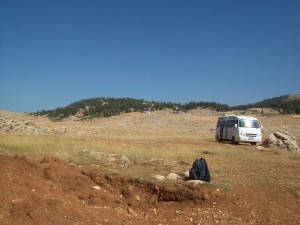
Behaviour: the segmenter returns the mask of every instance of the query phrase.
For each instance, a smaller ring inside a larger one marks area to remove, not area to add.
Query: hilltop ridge
[[[259,102],[245,105],[234,106],[232,107],[228,105],[215,102],[202,102],[204,101],[197,102],[193,101],[185,104],[168,102],[164,102],[146,101],[142,99],[124,98],[97,98],[83,99],[70,104],[64,107],[60,107],[53,110],[41,110],[30,114],[35,115],[45,115],[53,120],[58,121],[70,117],[75,116],[76,118],[83,119],[107,117],[118,115],[125,113],[133,112],[156,111],[166,109],[170,109],[174,111],[181,111],[185,112],[199,108],[204,108],[219,112],[226,112],[234,110],[249,110],[253,108],[260,108],[262,114],[269,112],[271,112],[263,109],[268,108],[283,114],[300,114],[300,94],[293,95],[285,95],[263,100]]]

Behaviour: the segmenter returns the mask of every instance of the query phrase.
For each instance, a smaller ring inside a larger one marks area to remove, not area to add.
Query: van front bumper
[[[251,137],[243,136],[239,136],[239,141],[244,142],[261,142],[261,137]]]

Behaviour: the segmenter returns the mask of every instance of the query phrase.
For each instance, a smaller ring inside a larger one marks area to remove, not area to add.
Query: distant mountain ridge
[[[133,112],[154,111],[166,109],[170,109],[176,111],[187,111],[199,108],[207,108],[216,111],[220,111],[224,112],[234,110],[245,110],[253,108],[271,108],[281,113],[290,114],[300,114],[300,93],[295,95],[286,95],[263,100],[259,102],[250,104],[231,107],[226,104],[224,104],[213,102],[191,102],[184,104],[168,102],[164,102],[146,101],[141,99],[125,98],[96,98],[84,99],[70,104],[64,107],[60,107],[53,110],[41,110],[30,114],[35,115],[45,115],[54,120],[59,120],[73,116],[83,119],[114,116],[119,114]]]

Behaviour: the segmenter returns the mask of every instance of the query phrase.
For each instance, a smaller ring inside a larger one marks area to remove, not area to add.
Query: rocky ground
[[[284,142],[280,143],[268,151],[253,151],[253,147],[246,145],[239,145],[221,144],[222,148],[230,149],[226,154],[213,153],[206,155],[210,163],[213,179],[211,184],[196,184],[187,182],[183,173],[178,180],[166,179],[162,181],[154,179],[141,179],[113,173],[106,166],[79,166],[66,164],[57,157],[45,157],[41,160],[35,160],[29,157],[0,155],[0,224],[145,224],[300,224],[300,159],[297,153],[278,153],[276,149]],[[196,135],[213,136],[217,113],[204,110],[200,110],[189,113],[175,114],[169,111],[153,113],[149,115],[137,113],[85,122],[71,120],[54,123],[43,117],[34,117],[0,111],[0,129],[2,134],[41,135],[62,135],[78,137],[90,136],[101,137],[108,133],[129,132],[156,132],[174,133],[178,132]],[[300,119],[289,116],[273,115],[257,115],[264,127],[264,138],[267,138],[278,130],[287,131],[299,142],[300,134]],[[154,171],[158,176],[164,171],[171,171],[179,168],[190,168],[189,164],[185,162],[178,162],[166,164],[155,161],[149,161],[127,166],[127,157],[107,155],[108,159],[114,157],[121,163],[116,168],[120,170],[134,170],[137,165],[140,169]],[[219,147],[220,145],[209,140],[207,146]],[[89,152],[89,154],[101,154],[101,152]],[[235,155],[229,155],[236,151]]]

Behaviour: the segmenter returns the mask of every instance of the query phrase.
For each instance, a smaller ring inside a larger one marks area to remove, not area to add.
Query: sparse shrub
[[[201,153],[205,154],[211,154],[211,152],[206,150]]]

